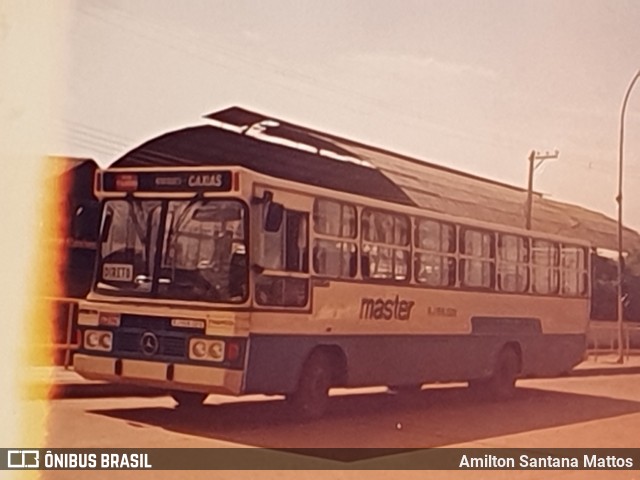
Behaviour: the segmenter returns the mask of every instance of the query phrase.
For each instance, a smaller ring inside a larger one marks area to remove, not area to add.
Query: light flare
[[[39,369],[44,374],[34,375],[23,387],[27,398],[48,398],[53,388],[50,366],[60,362],[53,344],[62,343],[61,334],[56,335],[55,329],[66,331],[65,324],[67,318],[64,311],[59,308],[60,303],[55,300],[64,296],[64,269],[67,260],[65,242],[68,232],[69,221],[65,204],[66,195],[69,191],[69,177],[61,176],[58,168],[63,159],[42,158],[37,172],[37,189],[39,193],[35,207],[36,229],[32,234],[34,249],[32,264],[27,275],[29,301],[26,312],[25,348],[22,354],[24,362],[35,370]]]
[[[33,385],[35,363],[51,364],[51,311],[37,298],[43,294],[55,294],[60,283],[55,277],[56,263],[62,261],[59,251],[47,239],[59,229],[56,191],[47,183],[46,153],[53,143],[49,126],[60,110],[59,106],[64,84],[64,45],[65,5],[58,2],[43,2],[16,0],[0,1],[0,63],[3,74],[0,90],[0,131],[4,140],[0,143],[0,230],[0,279],[1,304],[0,359],[0,448],[45,448],[48,404],[46,398],[39,400],[33,398],[33,391],[27,387]],[[21,479],[38,477],[38,472],[21,471],[14,476]]]

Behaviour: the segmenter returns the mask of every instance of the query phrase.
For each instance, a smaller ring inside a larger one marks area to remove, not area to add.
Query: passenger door
[[[293,194],[268,190],[273,196],[272,200],[259,202],[254,211],[254,242],[253,256],[254,300],[257,307],[267,308],[308,309],[310,301],[309,288],[309,200],[305,197]],[[282,207],[281,219],[276,229],[273,224],[267,228],[266,223],[270,204],[279,203]],[[257,198],[268,198],[269,194],[265,197],[264,191],[258,193]]]

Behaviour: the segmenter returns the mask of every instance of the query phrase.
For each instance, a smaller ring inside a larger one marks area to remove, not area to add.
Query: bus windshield
[[[228,303],[239,303],[245,301],[247,294],[247,281],[246,210],[241,202],[233,200],[125,200],[119,199],[106,201],[104,209],[98,276],[96,286],[100,292],[122,295],[147,296],[160,298]]]

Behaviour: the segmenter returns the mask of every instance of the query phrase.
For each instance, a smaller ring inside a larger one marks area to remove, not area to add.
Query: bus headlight
[[[223,360],[224,356],[224,343],[219,341],[217,342],[212,342],[209,346],[208,352],[210,357],[215,360],[219,361]]]
[[[86,331],[85,334],[85,347],[89,349],[95,349],[99,344],[99,332],[93,331]]]
[[[88,350],[103,351],[108,352],[112,350],[113,339],[113,335],[111,331],[89,330],[85,330],[84,335],[84,340],[83,344],[85,349]]]
[[[225,342],[221,340],[217,340],[202,338],[192,338],[190,341],[189,354],[189,358],[193,360],[200,360],[221,362],[224,360],[225,346]]]
[[[207,346],[205,342],[201,340],[196,340],[198,341],[193,341],[191,345],[190,351],[195,358],[198,359],[203,359],[206,355]]]
[[[99,338],[99,345],[106,351],[111,351],[112,347],[112,336],[111,332],[104,332],[107,334],[102,334]]]

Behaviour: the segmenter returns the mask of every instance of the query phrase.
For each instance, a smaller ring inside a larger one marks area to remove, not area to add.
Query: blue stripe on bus
[[[462,381],[487,376],[492,370],[498,352],[507,344],[513,344],[521,353],[523,376],[552,376],[566,372],[582,360],[585,350],[586,338],[584,334],[542,334],[533,330],[534,323],[525,322],[526,327],[516,333],[510,327],[500,332],[497,328],[503,320],[497,322],[480,323],[472,334],[444,335],[305,335],[251,334],[249,341],[248,358],[245,381],[245,393],[290,393],[295,390],[304,361],[315,348],[331,348],[344,354],[347,372],[345,386],[352,387],[378,385],[407,385],[435,382]]]
[[[495,334],[504,335],[513,334],[517,335],[542,334],[542,327],[540,319],[536,318],[520,317],[484,317],[476,316],[471,318],[472,333],[479,334]]]

